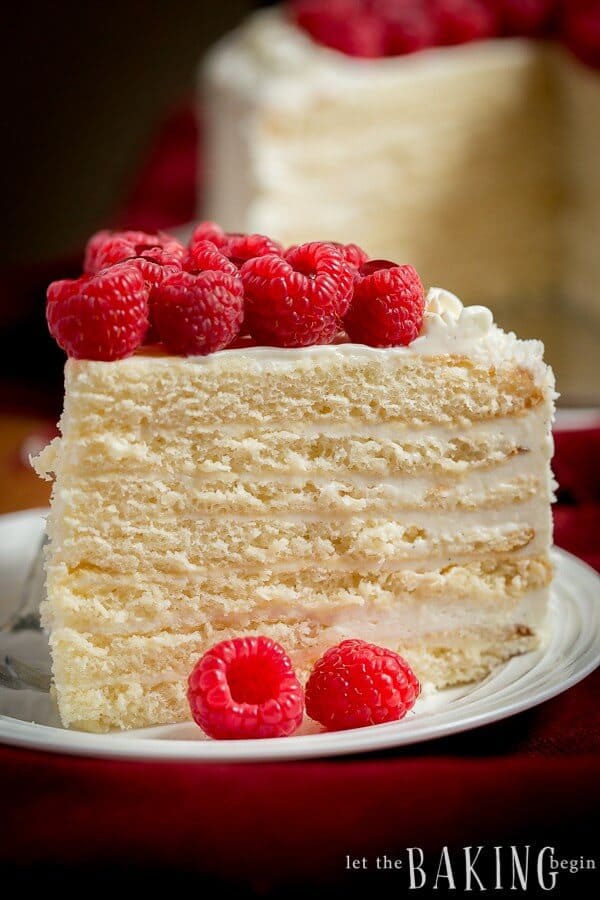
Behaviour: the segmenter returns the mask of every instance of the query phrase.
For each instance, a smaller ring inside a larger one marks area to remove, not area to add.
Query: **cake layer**
[[[88,686],[75,681],[70,677],[57,684],[57,694],[64,725],[90,731],[106,731],[112,728],[137,728],[189,719],[189,709],[186,697],[186,678],[160,681],[160,674],[156,672],[157,680],[153,683],[138,679]],[[515,655],[534,649],[539,643],[540,621],[536,621],[535,633],[530,625],[512,624],[497,627],[461,629],[460,634],[440,632],[428,641],[397,642],[387,634],[385,643],[402,654],[411,665],[422,683],[441,687],[467,682],[484,677],[493,666]],[[299,631],[282,634],[280,629],[261,628],[261,633],[274,632],[274,636],[285,641],[295,664],[306,674],[307,663],[321,650],[346,636],[358,637],[354,623],[349,623],[350,629],[323,629],[307,635]],[[98,654],[86,650],[81,661],[94,663]],[[175,657],[181,644],[178,636],[172,635],[172,650]],[[370,629],[366,628],[363,634],[366,639],[375,639]],[[224,637],[222,632],[214,640]]]
[[[540,404],[526,413],[457,426],[430,426],[418,428],[386,423],[356,430],[351,424],[323,425],[308,422],[279,429],[275,426],[256,427],[222,426],[217,430],[205,431],[201,421],[195,430],[173,428],[170,434],[156,429],[142,435],[134,431],[117,435],[111,432],[89,434],[63,448],[56,444],[52,452],[60,451],[62,464],[70,467],[77,484],[112,473],[121,479],[146,478],[165,480],[172,478],[218,478],[225,474],[256,477],[263,474],[268,481],[281,472],[288,482],[296,476],[321,476],[338,481],[358,476],[392,477],[422,472],[457,475],[475,468],[488,468],[536,450],[551,454],[551,444],[544,432],[550,413],[546,404]]]
[[[551,527],[547,496],[543,494],[524,503],[506,507],[448,512],[442,516],[435,510],[412,510],[397,518],[354,516],[323,521],[321,516],[278,519],[270,518],[236,520],[232,518],[197,519],[192,523],[181,522],[178,530],[158,518],[157,524],[139,525],[110,518],[74,524],[70,535],[68,519],[62,523],[66,533],[61,546],[61,561],[72,568],[84,563],[111,571],[183,573],[193,571],[205,573],[221,565],[233,565],[239,570],[253,570],[265,566],[272,571],[287,571],[321,564],[330,569],[367,571],[373,568],[393,570],[396,565],[441,557],[446,565],[464,558],[483,557],[489,552],[505,553],[528,548],[528,556],[542,552],[548,541]]]
[[[218,571],[209,576],[196,577],[146,573],[144,578],[122,572],[110,572],[82,566],[71,571],[63,565],[50,567],[49,590],[53,600],[41,608],[46,628],[66,628],[89,634],[103,635],[190,631],[211,623],[217,627],[247,626],[263,618],[271,622],[287,615],[297,619],[302,615],[322,623],[340,615],[363,611],[388,611],[399,608],[409,616],[417,616],[422,608],[461,604],[463,608],[510,609],[526,594],[549,585],[552,572],[547,557],[497,559],[493,555],[479,562],[426,571],[408,570],[385,574],[336,573],[312,568],[275,577],[268,571],[245,577],[235,572]]]
[[[514,601],[488,604],[456,601],[450,604],[444,600],[420,606],[399,604],[388,609],[372,608],[336,609],[316,615],[310,610],[280,608],[272,617],[266,610],[255,621],[241,618],[238,624],[221,627],[212,622],[191,632],[164,631],[148,635],[88,635],[66,628],[54,628],[50,641],[55,660],[54,674],[58,685],[73,682],[81,687],[133,681],[150,685],[167,680],[185,679],[190,673],[191,663],[217,642],[245,634],[266,634],[294,653],[295,663],[303,670],[309,668],[320,653],[346,637],[361,637],[380,644],[383,639],[388,646],[409,645],[416,641],[435,644],[440,636],[460,646],[465,630],[513,627],[532,630],[539,627],[546,614],[547,589],[543,588]]]
[[[474,476],[437,478],[407,476],[386,481],[356,477],[351,480],[285,478],[269,480],[267,476],[221,476],[218,480],[185,478],[164,480],[150,473],[146,479],[121,482],[111,476],[82,480],[58,497],[63,535],[75,529],[82,511],[108,515],[137,527],[152,527],[158,511],[164,528],[179,525],[190,530],[196,529],[198,518],[209,519],[226,515],[231,520],[266,518],[273,520],[302,520],[346,517],[362,513],[369,518],[384,514],[398,518],[412,510],[423,509],[473,511],[523,502],[547,491],[543,477],[528,473],[512,475],[512,468],[502,466]]]
[[[517,361],[480,363],[467,356],[421,357],[405,352],[409,348],[395,348],[386,354],[352,344],[274,352],[256,347],[241,354],[233,349],[195,359],[136,356],[110,363],[69,360],[66,367],[67,425],[64,438],[67,463],[69,447],[105,431],[117,437],[129,435],[197,433],[224,425],[286,428],[287,422],[339,423],[359,434],[364,423],[458,424],[522,413],[539,405],[544,393],[533,372]],[[535,342],[530,352],[536,357]]]

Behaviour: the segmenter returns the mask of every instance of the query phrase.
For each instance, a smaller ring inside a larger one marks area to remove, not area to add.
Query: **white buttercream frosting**
[[[427,354],[438,352],[443,353],[458,352],[467,347],[472,347],[495,331],[500,335],[506,336],[495,324],[490,310],[482,305],[464,307],[460,300],[451,292],[434,286],[428,291],[425,314],[420,335],[411,345],[414,352],[423,352]]]

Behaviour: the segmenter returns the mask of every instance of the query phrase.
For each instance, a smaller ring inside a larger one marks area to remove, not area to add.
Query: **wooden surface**
[[[1,414],[0,419],[0,514],[21,509],[47,505],[49,501],[51,484],[43,481],[35,474],[28,461],[29,454],[38,452],[51,438],[55,432],[52,422],[46,419],[15,414]]]

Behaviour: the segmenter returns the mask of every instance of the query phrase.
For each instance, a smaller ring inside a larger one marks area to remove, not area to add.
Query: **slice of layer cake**
[[[366,59],[349,56],[320,44],[294,23],[286,7],[260,11],[214,47],[203,66],[200,112],[203,127],[201,212],[229,228],[268,233],[286,243],[302,242],[316,236],[360,243],[373,257],[410,259],[427,283],[445,284],[467,303],[504,304],[563,299],[599,316],[600,271],[596,236],[600,227],[600,178],[596,164],[600,142],[600,74],[555,42],[518,37],[499,37],[451,46],[435,46],[417,53]]]
[[[350,343],[295,349],[248,348],[225,350],[203,357],[173,357],[150,351],[113,362],[68,360],[61,436],[37,460],[40,474],[56,473],[49,523],[48,596],[42,615],[50,634],[56,695],[64,725],[94,731],[172,722],[190,717],[185,695],[186,679],[197,657],[222,638],[261,633],[279,640],[304,675],[320,653],[345,637],[360,637],[401,651],[422,681],[440,687],[483,677],[493,665],[537,646],[548,603],[553,393],[553,376],[542,360],[543,345],[501,332],[485,307],[464,308],[450,293],[431,290],[421,335],[410,346],[379,349]]]

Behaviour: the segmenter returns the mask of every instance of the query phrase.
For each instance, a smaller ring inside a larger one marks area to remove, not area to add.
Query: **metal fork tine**
[[[11,614],[6,621],[0,624],[0,631],[11,632],[26,630],[40,630],[39,607],[44,595],[45,585],[44,560],[44,550],[48,540],[45,532],[40,541],[36,555],[30,567],[21,592],[17,609]]]
[[[44,594],[45,585],[44,566],[44,549],[47,542],[45,533],[41,540],[35,557],[30,567],[21,592],[17,608],[9,615],[8,619],[0,624],[0,632],[11,634],[26,631],[39,632],[41,628],[39,610]],[[30,665],[7,653],[5,648],[4,658],[0,662],[0,688],[19,690],[33,689],[43,692],[49,692],[51,680],[49,674],[38,667]]]

